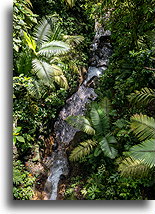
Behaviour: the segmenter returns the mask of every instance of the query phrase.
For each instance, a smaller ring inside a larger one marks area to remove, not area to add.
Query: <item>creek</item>
[[[88,69],[87,76],[86,78],[78,89],[79,90],[75,93],[67,100],[65,105],[61,111],[57,120],[55,123],[54,127],[55,141],[56,147],[52,154],[50,158],[50,162],[51,162],[49,175],[46,182],[45,187],[45,191],[47,192],[49,200],[57,200],[58,193],[58,187],[62,176],[67,176],[69,172],[69,165],[67,156],[66,151],[67,147],[71,144],[69,143],[74,140],[75,134],[80,131],[74,128],[65,122],[65,120],[68,116],[75,115],[84,115],[86,110],[86,105],[93,101],[97,98],[97,94],[95,93],[94,88],[95,80],[101,76],[107,68],[109,63],[109,58],[112,53],[112,48],[110,42],[111,31],[107,30],[106,31],[100,26],[96,31],[94,39],[91,46],[91,50],[90,65]]]

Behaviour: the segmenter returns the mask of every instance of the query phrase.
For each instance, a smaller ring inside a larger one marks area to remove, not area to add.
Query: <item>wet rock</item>
[[[86,80],[84,81],[84,85],[85,85],[94,77],[98,77],[102,74],[102,70],[100,68],[94,67],[89,67],[88,72],[88,74]]]
[[[104,59],[100,59],[97,64],[97,67],[103,67],[104,65],[106,71],[107,68],[109,63],[109,60],[108,59],[102,60]]]

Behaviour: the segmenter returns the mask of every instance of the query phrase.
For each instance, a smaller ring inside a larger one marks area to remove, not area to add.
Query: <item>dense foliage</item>
[[[52,151],[53,142],[50,137],[53,133],[54,124],[62,107],[65,105],[65,101],[75,92],[83,80],[83,72],[89,67],[89,50],[94,34],[95,20],[112,32],[111,41],[113,51],[108,68],[95,85],[95,90],[98,95],[98,99],[89,106],[85,115],[77,117],[68,117],[66,121],[81,130],[80,137],[81,141],[72,146],[72,151],[68,151],[71,171],[71,177],[67,178],[64,199],[75,200],[141,200],[154,199],[155,185],[154,180],[155,158],[155,120],[154,116],[155,110],[155,73],[155,17],[155,2],[151,0],[126,0],[122,1],[118,0],[81,0],[77,1],[61,0],[25,0],[14,0],[13,29],[13,60],[14,64],[13,69],[13,171],[13,199],[18,200],[28,200],[33,199],[36,186],[39,184],[40,172],[33,169],[35,165],[39,165]],[[108,13],[108,19],[104,18]]]

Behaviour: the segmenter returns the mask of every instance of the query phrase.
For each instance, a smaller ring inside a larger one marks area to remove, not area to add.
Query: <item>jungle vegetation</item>
[[[54,124],[67,99],[77,90],[83,79],[82,69],[86,70],[89,66],[90,46],[95,34],[94,30],[95,20],[99,21],[105,28],[111,31],[111,42],[113,51],[108,68],[98,81],[95,88],[98,98],[89,105],[85,115],[76,117],[70,116],[65,120],[73,126],[81,129],[80,136],[81,141],[76,143],[70,150],[68,156],[72,175],[67,180],[63,200],[144,200],[155,199],[155,70],[155,0],[149,0],[72,0],[13,0],[13,200],[43,200],[42,194],[47,176],[47,169],[43,165],[43,161],[51,154],[53,141],[52,137]],[[110,18],[105,23],[103,16],[110,10]]]

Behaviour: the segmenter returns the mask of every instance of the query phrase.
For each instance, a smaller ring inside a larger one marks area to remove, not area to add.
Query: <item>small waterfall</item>
[[[86,109],[86,105],[97,98],[97,95],[91,85],[95,78],[99,78],[102,73],[107,69],[109,61],[109,57],[111,56],[112,52],[112,48],[110,43],[110,39],[111,31],[105,31],[101,27],[97,29],[95,37],[93,42],[91,46],[91,53],[90,66],[88,69],[87,78],[79,88],[77,92],[70,97],[66,102],[66,104],[60,113],[59,117],[54,126],[55,140],[57,147],[52,154],[51,158],[50,174],[46,182],[45,186],[45,190],[49,196],[49,200],[57,200],[58,185],[62,175],[67,176],[68,172],[68,162],[66,153],[66,149],[69,145],[69,143],[73,140],[75,135],[79,130],[74,128],[65,122],[66,118],[71,115],[84,115]]]

